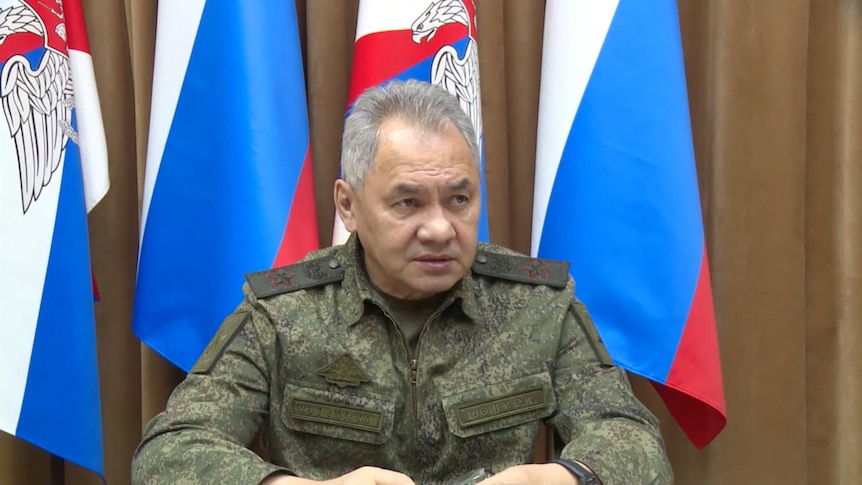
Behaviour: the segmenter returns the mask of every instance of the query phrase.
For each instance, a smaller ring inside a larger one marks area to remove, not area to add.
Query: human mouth
[[[453,263],[454,259],[446,256],[426,256],[415,259],[422,267],[431,272],[441,272],[447,270]]]

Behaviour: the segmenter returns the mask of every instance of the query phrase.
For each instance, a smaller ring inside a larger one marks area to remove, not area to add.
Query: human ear
[[[355,231],[356,226],[355,203],[356,193],[353,188],[347,182],[342,179],[335,180],[333,192],[334,202],[336,210],[342,221],[346,229],[351,233]]]

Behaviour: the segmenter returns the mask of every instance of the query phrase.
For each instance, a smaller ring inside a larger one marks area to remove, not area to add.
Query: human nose
[[[425,214],[417,234],[420,241],[427,242],[447,242],[455,236],[455,230],[444,209],[439,206],[432,206]]]

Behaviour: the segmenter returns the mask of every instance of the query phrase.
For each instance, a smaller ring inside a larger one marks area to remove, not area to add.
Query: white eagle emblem
[[[475,11],[472,0],[434,0],[412,24],[413,39],[414,43],[429,42],[436,34],[438,29],[448,24],[461,23],[468,29],[468,45],[462,58],[453,45],[445,45],[437,51],[432,62],[430,79],[432,84],[439,85],[458,98],[462,107],[470,118],[475,128],[477,136],[481,136],[482,126],[478,57],[475,26],[476,24]]]
[[[66,33],[61,1],[22,0],[23,5],[0,9],[0,62],[5,59],[0,78],[0,101],[18,156],[22,209],[25,214],[31,204],[39,198],[43,188],[49,184],[62,159],[64,149],[70,138],[77,143],[77,136],[71,124],[74,101],[69,59],[66,53]],[[41,45],[45,50],[37,67],[33,69],[29,60],[22,54],[20,45],[34,39],[42,38]],[[55,3],[55,8],[51,7],[48,3]]]

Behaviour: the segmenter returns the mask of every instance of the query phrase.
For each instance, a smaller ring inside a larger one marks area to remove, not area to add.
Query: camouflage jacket
[[[366,464],[401,471],[420,485],[442,483],[474,468],[487,467],[498,473],[509,466],[531,462],[541,421],[549,424],[565,444],[560,457],[580,460],[593,469],[606,484],[671,484],[672,476],[655,419],[634,396],[624,372],[611,364],[584,306],[575,299],[566,264],[529,258],[496,246],[481,244],[471,272],[459,283],[421,331],[415,356],[374,295],[359,260],[358,245],[353,237],[346,245],[321,250],[292,266],[246,275],[245,300],[226,320],[190,374],[174,391],[165,410],[150,422],[133,461],[133,483],[254,484],[282,469],[307,479],[330,479]],[[246,447],[260,426],[269,459],[267,463]]]

